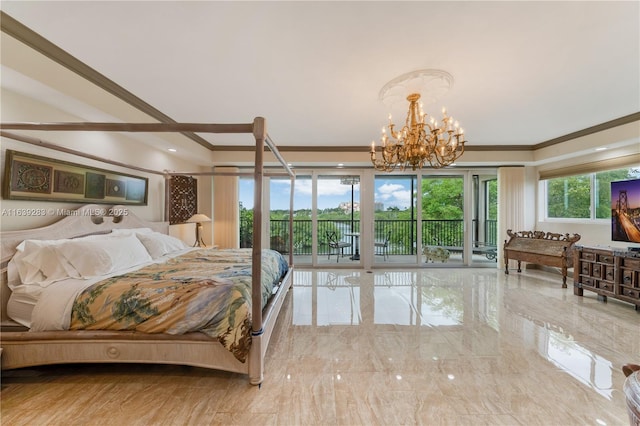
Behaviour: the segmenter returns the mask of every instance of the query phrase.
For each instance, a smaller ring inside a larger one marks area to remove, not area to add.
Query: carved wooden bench
[[[567,276],[567,268],[573,266],[573,260],[572,251],[574,244],[582,237],[578,234],[571,235],[537,231],[532,231],[512,232],[512,230],[506,230],[510,238],[504,245],[505,274],[509,274],[508,265],[509,260],[517,260],[518,264],[518,272],[521,272],[521,261],[542,265],[556,267],[560,267],[562,271],[563,281],[562,287],[567,288],[566,282]]]

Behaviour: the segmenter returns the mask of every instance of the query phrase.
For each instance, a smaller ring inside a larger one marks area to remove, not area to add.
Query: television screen
[[[611,209],[612,231],[612,241],[619,241],[640,243],[640,178],[630,180],[611,182]]]

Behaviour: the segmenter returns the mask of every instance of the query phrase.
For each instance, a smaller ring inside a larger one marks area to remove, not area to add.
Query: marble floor
[[[296,270],[293,290],[289,293],[267,354],[265,379],[261,387],[250,386],[245,376],[192,367],[151,365],[78,365],[41,367],[2,372],[1,425],[182,425],[236,424],[275,425],[629,425],[624,401],[622,364],[640,361],[640,314],[631,305],[612,300],[605,304],[585,290],[585,297],[574,296],[572,288],[562,289],[559,275],[532,269],[506,276],[500,269],[344,270]]]

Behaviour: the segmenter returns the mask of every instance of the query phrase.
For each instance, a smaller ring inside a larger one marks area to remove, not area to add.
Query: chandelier
[[[416,84],[424,88],[429,85],[429,92],[444,91],[448,90],[453,79],[446,71],[428,69],[415,71],[396,78],[383,87],[380,95],[381,99],[398,99],[398,90],[412,90],[406,98],[409,103],[408,111],[404,126],[397,132],[390,113],[388,126],[389,136],[387,134],[387,126],[382,128],[380,158],[377,154],[375,142],[371,143],[371,160],[375,169],[389,172],[399,167],[402,171],[409,165],[413,170],[427,166],[434,168],[440,168],[451,165],[464,153],[464,131],[453,118],[447,115],[445,107],[442,111],[443,117],[440,123],[432,117],[428,121],[417,89]]]

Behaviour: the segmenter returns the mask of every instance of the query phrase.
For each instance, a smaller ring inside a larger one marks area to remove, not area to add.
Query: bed
[[[293,176],[264,131],[264,119],[258,118],[250,125],[233,125],[233,132],[248,131],[256,136],[254,248],[230,250],[187,248],[168,236],[168,222],[146,222],[121,205],[106,210],[105,206],[87,205],[70,213],[56,223],[36,229],[3,232],[0,236],[2,248],[2,310],[1,361],[2,369],[61,363],[92,363],[117,362],[182,364],[246,374],[251,384],[260,385],[264,377],[264,359],[281,307],[292,284],[293,268],[292,249],[287,262],[279,253],[262,248],[261,195],[264,142],[288,171]],[[182,131],[189,130],[223,132],[227,125],[207,125],[153,124],[152,129],[147,125],[121,125],[112,123],[107,125],[81,125],[82,130],[141,131]],[[2,123],[2,129],[69,130],[69,124],[26,125]],[[229,300],[222,309],[232,316],[212,310],[207,300],[218,301],[223,296]],[[138,307],[115,319],[114,313],[134,304]],[[2,135],[29,143],[29,139],[2,131]],[[128,213],[118,217],[94,213],[108,211]],[[26,271],[20,269],[15,257],[30,265]],[[154,303],[149,296],[161,291],[166,291]],[[151,311],[161,319],[150,325]],[[98,315],[104,311],[112,312],[110,320]],[[168,306],[171,313],[156,308],[162,304]],[[118,288],[129,289],[119,293],[108,294]],[[113,299],[126,300],[114,307]],[[204,306],[212,312],[200,314]],[[131,320],[132,317],[150,315],[142,319]],[[124,287],[127,279],[132,286]],[[104,259],[97,262],[86,259]]]

